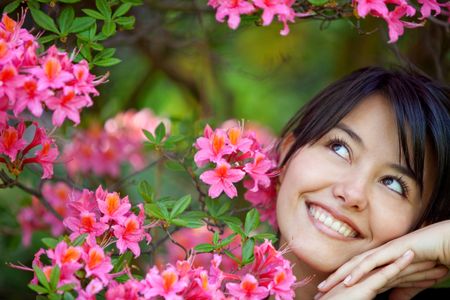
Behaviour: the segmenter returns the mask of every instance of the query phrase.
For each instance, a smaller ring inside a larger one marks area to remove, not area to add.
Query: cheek
[[[414,222],[416,215],[409,205],[401,204],[386,203],[382,201],[378,201],[380,202],[372,204],[370,212],[370,223],[369,225],[372,232],[372,237],[373,247],[375,247],[405,234],[409,231]]]

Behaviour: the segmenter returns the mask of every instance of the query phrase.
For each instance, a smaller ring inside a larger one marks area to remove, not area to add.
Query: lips
[[[345,216],[335,211],[328,207],[318,204],[309,202],[311,203],[306,203],[307,205],[309,215],[317,222],[324,226],[333,231],[337,234],[345,238],[360,238],[361,236],[360,231],[354,223],[349,219]]]

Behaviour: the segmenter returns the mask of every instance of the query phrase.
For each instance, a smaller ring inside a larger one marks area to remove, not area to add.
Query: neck
[[[318,292],[317,287],[318,284],[327,278],[330,273],[325,273],[317,270],[313,268],[300,259],[291,251],[284,255],[293,265],[293,272],[297,279],[297,281],[305,281],[308,283],[306,285],[298,287],[295,291],[295,299],[303,299],[301,300],[309,299],[313,299]],[[282,245],[287,243],[281,238],[280,244]]]

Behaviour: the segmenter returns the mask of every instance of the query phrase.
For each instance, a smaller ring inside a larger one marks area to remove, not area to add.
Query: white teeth
[[[316,206],[314,207],[311,205],[309,209],[310,214],[313,218],[317,220],[334,231],[346,237],[355,237],[357,234],[350,226],[345,223],[342,222],[337,220],[327,212],[322,209],[321,208]]]

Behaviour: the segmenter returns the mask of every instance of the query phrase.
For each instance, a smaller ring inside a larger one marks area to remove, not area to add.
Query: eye
[[[329,145],[330,149],[338,155],[347,160],[351,159],[350,158],[350,152],[345,142],[344,142],[340,140],[337,139],[330,141]]]
[[[397,193],[403,197],[406,197],[407,195],[407,187],[405,182],[400,178],[390,177],[386,177],[381,180],[382,183],[386,186],[393,191]]]

